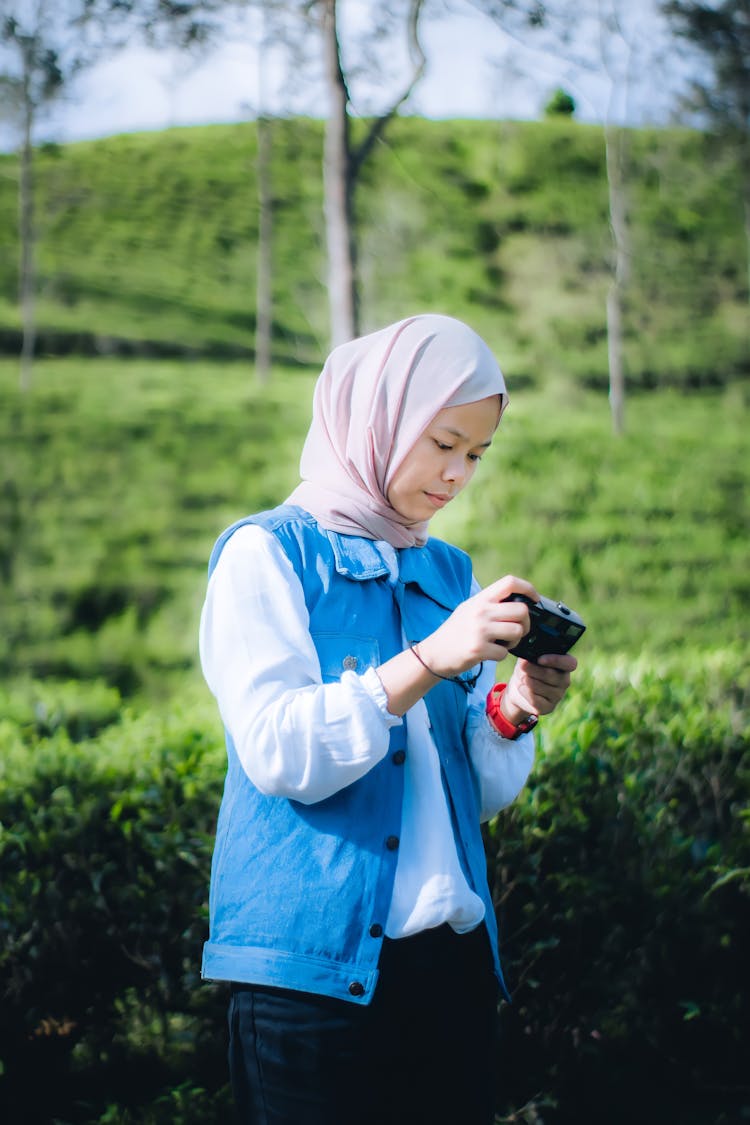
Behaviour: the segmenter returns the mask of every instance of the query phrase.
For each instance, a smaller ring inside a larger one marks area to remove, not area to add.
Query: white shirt
[[[311,637],[302,587],[291,563],[274,537],[258,525],[243,525],[226,542],[210,580],[200,622],[200,657],[205,677],[247,776],[262,793],[314,804],[362,777],[388,753],[390,728],[404,720],[389,713],[386,694],[375,669],[343,672],[340,682],[323,684],[318,656]],[[385,931],[390,938],[405,936],[446,922],[459,932],[474,928],[483,919],[484,905],[467,883],[459,863],[426,706],[421,699],[406,713],[407,747],[402,825],[393,896]],[[534,761],[534,741],[531,732],[512,742],[499,737],[486,718],[483,700],[495,681],[495,664],[486,664],[469,698],[469,753],[478,779],[483,821],[513,801],[525,783]],[[378,546],[390,563],[392,580],[397,574],[397,552],[382,542]]]

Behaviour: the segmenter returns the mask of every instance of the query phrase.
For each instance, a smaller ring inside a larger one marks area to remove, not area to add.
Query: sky
[[[670,81],[628,83],[628,103],[608,100],[612,87],[599,60],[583,68],[533,45],[525,47],[467,6],[466,13],[423,22],[422,41],[428,60],[427,69],[405,110],[431,118],[538,118],[554,90],[561,86],[575,98],[577,119],[601,122],[609,106],[614,117],[636,123],[667,118]],[[73,141],[132,131],[159,130],[173,126],[239,121],[255,115],[260,104],[258,28],[246,28],[220,49],[200,61],[172,51],[155,52],[135,45],[80,76],[37,131],[37,140]],[[265,107],[275,112],[325,115],[325,94],[313,67],[293,87],[289,78],[289,68],[279,52],[264,51]],[[406,58],[390,47],[390,74],[380,73],[380,79],[355,78],[351,84],[355,112],[368,113],[384,109],[391,91],[404,81]],[[350,23],[343,26],[342,41],[352,42],[367,20],[367,0],[350,0],[340,8]],[[0,128],[0,148],[13,147],[12,135],[8,127]],[[630,0],[630,10],[649,8],[654,0]]]

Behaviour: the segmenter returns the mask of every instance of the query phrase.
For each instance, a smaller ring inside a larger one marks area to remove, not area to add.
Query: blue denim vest
[[[361,1004],[370,1003],[378,977],[378,962],[393,888],[401,826],[406,726],[392,727],[388,755],[357,782],[313,805],[261,794],[246,776],[227,731],[228,766],[217,826],[210,887],[210,935],[203,952],[203,978],[250,982],[320,993]],[[230,535],[245,523],[259,524],[276,537],[301,580],[324,683],[338,680],[346,668],[362,672],[402,651],[401,626],[409,640],[419,640],[432,632],[471,591],[471,561],[462,551],[432,537],[424,547],[399,550],[400,574],[396,584],[389,582],[389,568],[374,541],[325,531],[302,508],[283,506],[239,520],[219,536],[209,561],[209,575]],[[440,681],[425,697],[462,868],[471,887],[485,903],[485,920],[498,978],[502,986],[495,914],[488,887],[476,782],[464,744],[467,692],[457,683]]]

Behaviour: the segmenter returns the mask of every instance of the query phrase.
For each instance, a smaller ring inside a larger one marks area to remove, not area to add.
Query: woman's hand
[[[566,693],[571,681],[571,674],[577,667],[577,659],[570,654],[547,654],[539,658],[539,663],[533,663],[523,659],[518,660],[500,702],[500,710],[510,722],[516,725],[526,720],[531,714],[542,715],[551,713]]]
[[[484,661],[499,661],[506,657],[509,649],[517,645],[530,628],[528,605],[524,602],[504,600],[514,593],[522,594],[537,602],[541,596],[530,583],[513,575],[507,575],[461,603],[437,630],[419,643],[419,651],[423,660],[435,673],[445,677],[455,676]]]
[[[380,665],[377,670],[388,699],[388,709],[392,714],[402,715],[443,678],[452,678],[484,661],[493,662],[502,661],[530,629],[529,607],[524,601],[505,601],[512,593],[522,594],[536,602],[541,596],[532,584],[513,575],[507,575],[461,603],[438,629],[418,643],[418,655],[406,650]],[[507,718],[516,725],[533,714],[544,714],[552,711],[564,694],[577,661],[572,656],[544,656],[540,665],[518,660],[501,705]]]

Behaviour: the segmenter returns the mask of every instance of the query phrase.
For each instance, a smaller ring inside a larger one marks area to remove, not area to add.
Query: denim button
[[[383,934],[383,926],[377,923],[375,923],[370,926],[369,932],[370,936],[374,938],[380,938]]]
[[[345,670],[355,670],[358,665],[358,658],[353,655],[347,655],[343,660],[343,666]]]
[[[364,985],[358,981],[354,981],[349,984],[348,990],[351,995],[358,997],[363,995],[365,991]]]
[[[395,851],[399,846],[399,840],[398,836],[391,835],[386,838],[385,844],[388,850]]]
[[[402,765],[406,758],[406,750],[400,749],[395,751],[392,757],[392,760],[395,765]]]

